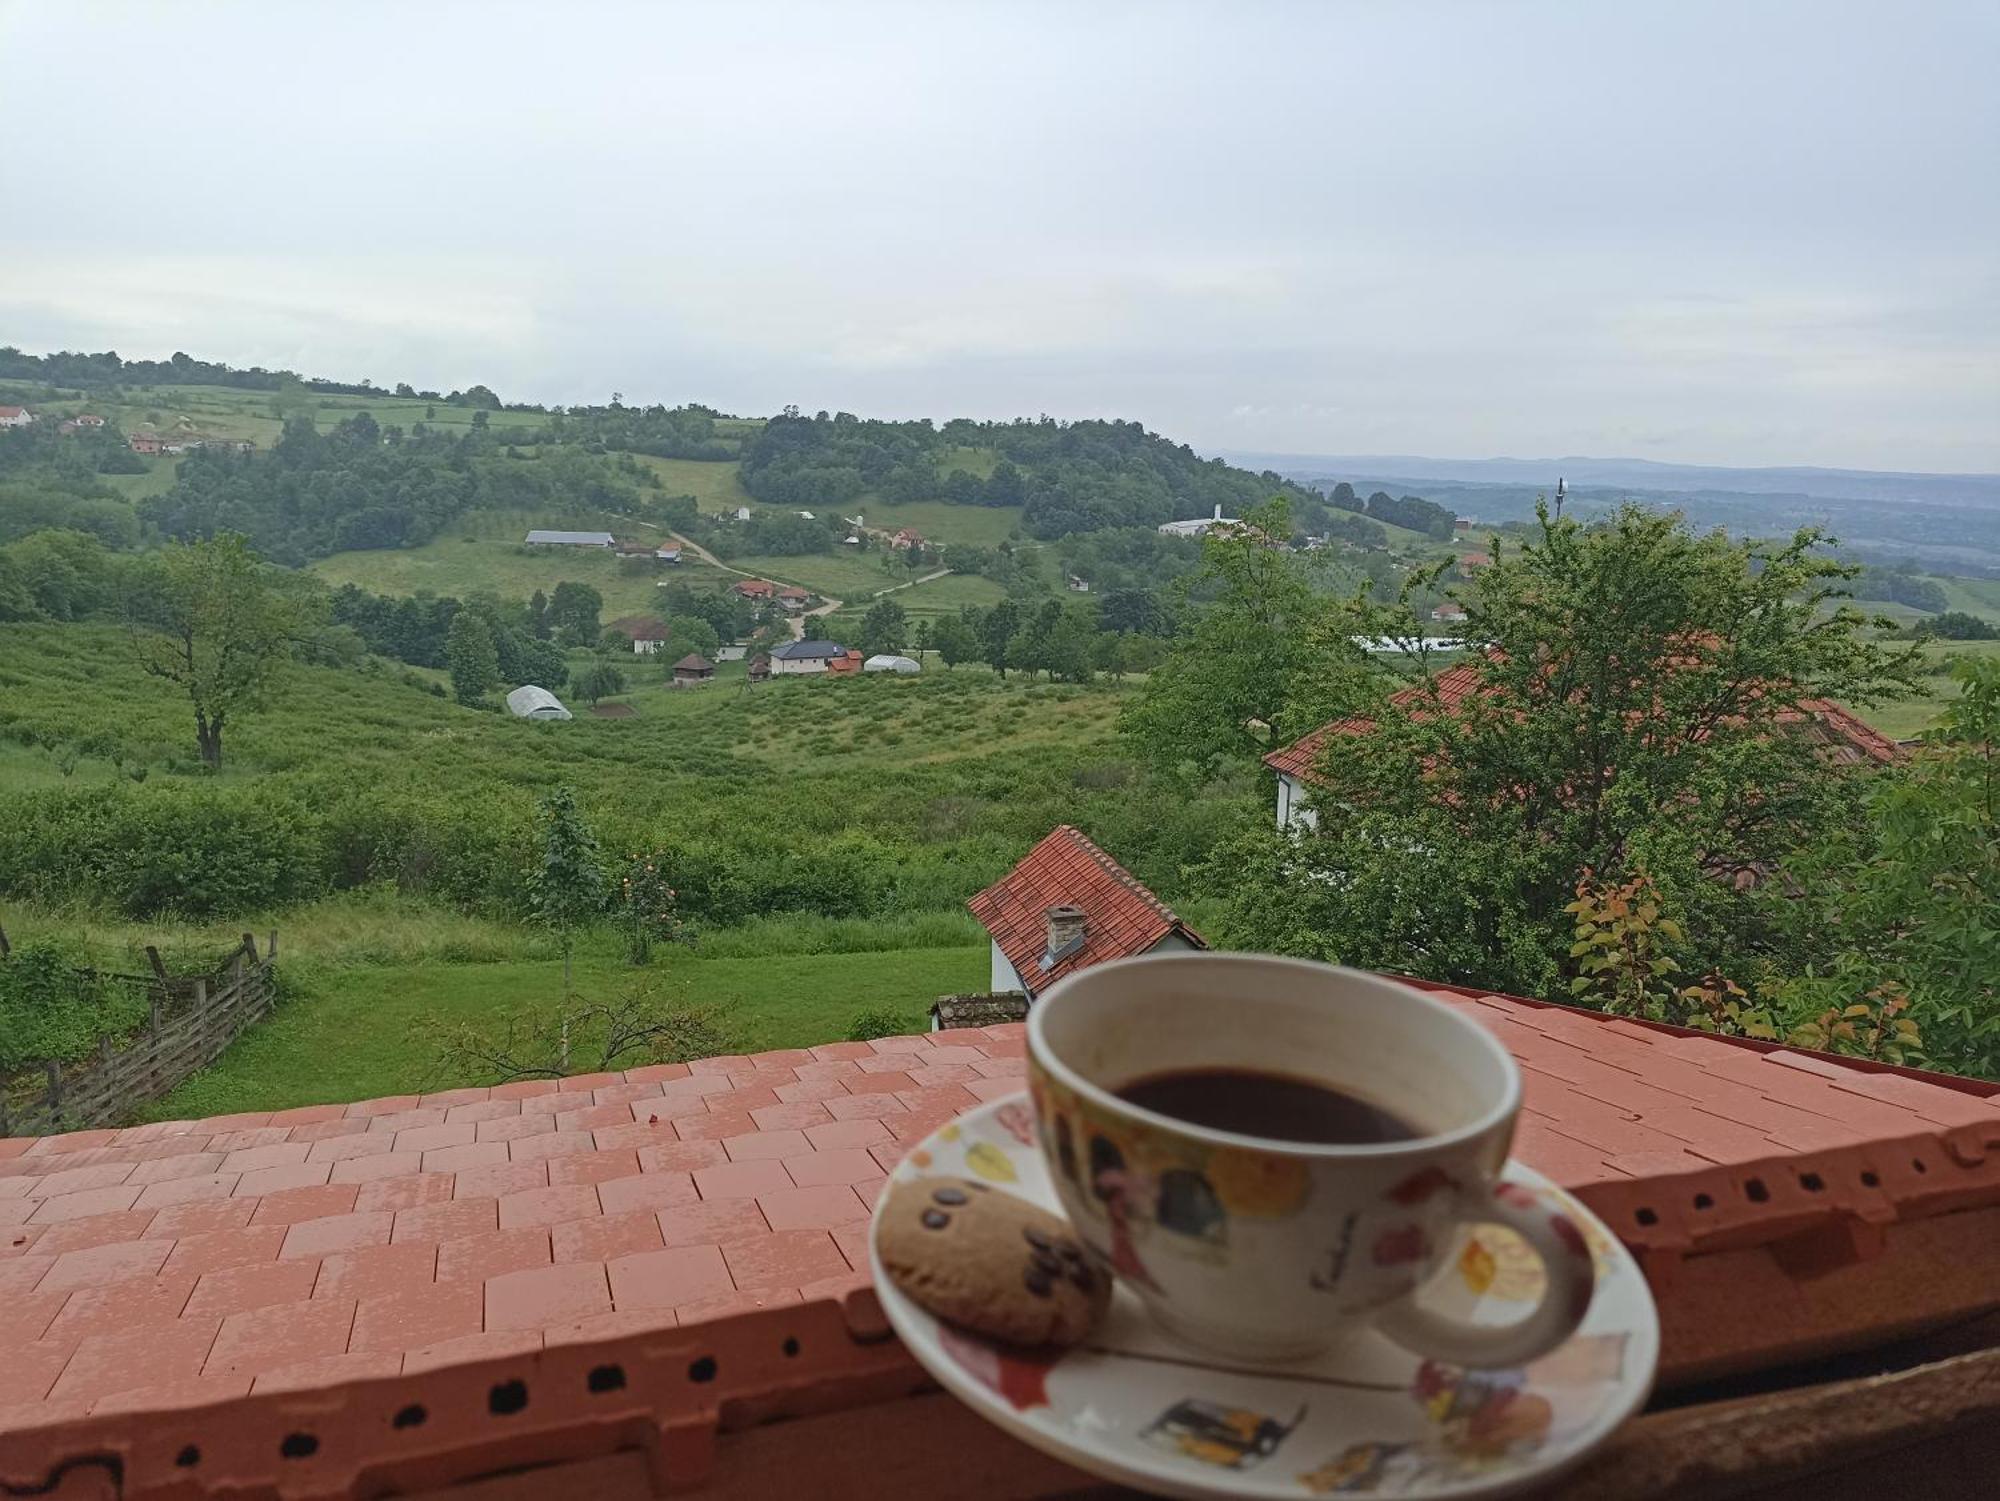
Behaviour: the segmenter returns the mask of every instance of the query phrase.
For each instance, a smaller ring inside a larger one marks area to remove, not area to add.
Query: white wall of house
[[[664,643],[658,639],[639,639],[632,642],[633,650],[635,655],[651,655],[657,652]]]
[[[1277,808],[1277,825],[1281,830],[1296,824],[1308,829],[1317,829],[1317,812],[1309,803],[1307,791],[1298,779],[1288,774],[1278,775]]]
[[[989,987],[990,992],[1021,991],[1025,993],[1027,989],[1018,973],[1007,959],[997,942],[991,942],[991,981]]]
[[[786,659],[773,656],[771,667],[774,674],[804,674],[825,673],[828,668],[828,659]]]

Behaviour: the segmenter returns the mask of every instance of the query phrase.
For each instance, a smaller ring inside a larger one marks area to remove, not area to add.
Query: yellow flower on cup
[[[1294,1212],[1303,1204],[1309,1188],[1309,1174],[1303,1162],[1221,1147],[1209,1156],[1204,1176],[1231,1214],[1276,1217]]]

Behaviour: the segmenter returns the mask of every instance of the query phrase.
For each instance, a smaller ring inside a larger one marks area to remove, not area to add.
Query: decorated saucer
[[[1561,1207],[1582,1229],[1595,1259],[1597,1282],[1587,1317],[1570,1340],[1521,1369],[1469,1370],[1425,1359],[1367,1331],[1312,1360],[1271,1366],[1239,1363],[1175,1341],[1121,1285],[1107,1318],[1081,1347],[1050,1354],[1020,1351],[944,1325],[901,1293],[884,1272],[875,1240],[881,1224],[880,1201],[871,1231],[871,1263],[879,1301],[908,1350],[942,1386],[1010,1434],[1084,1471],[1156,1494],[1196,1498],[1363,1496],[1442,1498],[1498,1497],[1545,1484],[1596,1448],[1647,1399],[1658,1355],[1659,1322],[1637,1263],[1598,1219],[1540,1175],[1516,1163],[1509,1174]],[[1038,1146],[1032,1107],[1023,1095],[994,1101],[940,1128],[901,1161],[890,1185],[935,1174],[975,1177],[1060,1215]],[[1496,1225],[1462,1231],[1444,1268],[1419,1296],[1439,1309],[1480,1322],[1507,1324],[1540,1295],[1543,1273],[1524,1241]],[[1136,1218],[1129,1249],[1142,1260],[1153,1225]]]

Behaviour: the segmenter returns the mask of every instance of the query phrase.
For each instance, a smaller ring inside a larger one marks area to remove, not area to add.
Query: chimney
[[[1047,937],[1044,967],[1049,967],[1081,949],[1086,939],[1087,918],[1081,908],[1065,904],[1049,907],[1046,912]]]

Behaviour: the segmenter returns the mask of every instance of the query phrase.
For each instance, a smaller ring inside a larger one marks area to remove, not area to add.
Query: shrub
[[[89,966],[89,954],[79,945],[52,938],[23,942],[0,966],[0,1074],[47,1060],[66,1062],[88,1056],[102,1034],[116,1035],[137,1026],[149,1012],[141,989],[103,980]]]
[[[859,1013],[849,1025],[846,1041],[861,1042],[888,1036],[902,1035],[910,1029],[910,1020],[895,1012],[886,1010],[873,1010]]]

